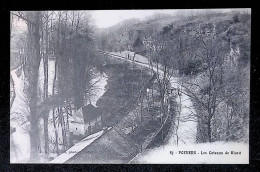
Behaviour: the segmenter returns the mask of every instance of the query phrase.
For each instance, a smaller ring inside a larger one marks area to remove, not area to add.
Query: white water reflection
[[[21,68],[18,68],[11,71],[11,73],[14,83],[14,87],[16,94],[13,104],[10,110],[10,127],[16,128],[16,131],[10,135],[10,162],[13,163],[21,162],[25,162],[29,159],[30,153],[30,137],[29,133],[30,123],[29,121],[30,113],[28,101],[26,94],[24,91],[25,85],[25,81],[24,72],[22,68],[21,71],[21,75],[17,76],[17,71]],[[95,78],[91,80],[91,83],[95,83],[95,88],[93,91],[96,93],[91,97],[93,105],[96,105],[97,100],[105,93],[105,87],[107,83],[107,76],[105,73],[101,74],[98,70],[94,70]],[[55,60],[48,60],[48,94],[52,95],[53,84],[55,72]],[[75,134],[84,134],[84,123],[72,123],[76,120],[74,118],[70,118],[69,121],[70,131],[77,130]],[[40,92],[40,94],[43,94],[44,75],[43,64],[43,60],[41,60],[39,68],[39,79],[38,83]],[[50,114],[48,127],[49,131],[49,138],[52,142],[55,137],[55,132],[52,120],[52,110],[48,113]],[[39,134],[41,142],[41,149],[43,150],[44,146],[43,127],[43,121],[44,120],[40,119],[40,132]],[[73,117],[77,116],[82,117],[81,122],[83,119],[81,108],[79,111],[73,112]],[[58,127],[58,133],[59,137],[58,140],[62,140],[61,127]],[[53,149],[52,147],[49,149]],[[74,115],[79,114],[81,115]]]
[[[91,81],[91,84],[95,84],[94,94],[95,95],[91,97],[91,102],[95,107],[96,105],[96,104],[99,98],[104,94],[106,90],[105,91],[105,87],[107,83],[107,78],[108,78],[107,74],[103,73],[103,74],[96,70],[94,71],[95,79],[94,77]]]

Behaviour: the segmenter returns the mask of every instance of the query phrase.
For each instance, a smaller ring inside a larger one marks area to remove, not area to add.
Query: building
[[[147,48],[149,47],[153,47],[152,46],[153,41],[151,36],[149,37],[144,37],[143,41],[142,41],[144,46]]]
[[[100,108],[96,107],[90,103],[86,106],[82,107],[83,117],[84,120],[85,130],[88,134],[90,134],[102,129],[102,110]]]

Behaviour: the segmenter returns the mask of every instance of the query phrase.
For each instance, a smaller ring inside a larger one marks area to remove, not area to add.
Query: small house
[[[96,107],[90,103],[86,106],[82,107],[83,117],[85,126],[85,130],[89,130],[89,125],[90,126],[92,131],[87,131],[90,132],[91,133],[98,130],[100,128],[102,128],[101,123],[102,110],[98,107]]]
[[[98,119],[96,118],[100,117],[102,112],[101,112],[100,108],[95,107],[95,106],[90,103],[91,104],[89,104],[86,106],[82,107],[83,116],[84,120],[84,123],[88,123],[92,121]]]

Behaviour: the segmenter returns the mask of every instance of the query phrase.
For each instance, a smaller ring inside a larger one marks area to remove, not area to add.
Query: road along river
[[[148,149],[139,154],[133,159],[128,163],[166,163],[165,155],[164,157],[163,154],[168,153],[167,147],[173,149],[174,147],[178,147],[188,145],[192,145],[196,143],[197,124],[196,120],[189,120],[190,118],[194,119],[194,115],[196,112],[191,101],[190,97],[186,95],[184,89],[183,93],[176,97],[176,101],[178,104],[180,112],[175,121],[175,126],[179,121],[178,125],[178,129],[176,132],[176,128],[172,126],[171,130],[169,132],[169,136],[168,143],[160,147],[152,149]],[[148,58],[140,55],[136,54],[134,60],[126,58],[128,53],[133,56],[134,52],[124,51],[120,53],[118,52],[114,52],[110,53],[105,51],[104,54],[107,54],[117,58],[123,59],[130,62],[133,62],[144,67],[151,68]],[[180,82],[180,78],[176,77],[170,78],[171,87],[176,89],[181,87]],[[163,75],[162,66],[158,65],[159,71],[154,66],[153,71],[158,72],[160,77],[164,76]],[[152,65],[155,66],[155,64]],[[178,144],[177,142],[178,139]]]

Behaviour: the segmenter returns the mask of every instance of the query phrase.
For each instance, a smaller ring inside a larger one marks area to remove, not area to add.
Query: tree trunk
[[[140,112],[141,118],[141,126],[143,123],[143,98],[141,98],[141,114]]]
[[[177,147],[178,145],[179,139],[178,135],[178,131],[180,120],[181,113],[182,109],[182,98],[180,94],[179,93],[179,89],[177,94],[178,94],[180,104],[179,105],[179,109],[177,111],[178,115],[177,120],[176,130],[177,142]],[[182,82],[181,84],[181,92],[182,90]]]
[[[212,141],[211,138],[212,140],[211,135],[211,118],[209,118],[208,121],[207,125],[208,131],[208,140],[211,144]]]
[[[31,146],[30,153],[30,162],[38,162],[38,156],[39,140],[39,135],[38,124],[39,120],[37,116],[36,115],[36,110],[35,105],[31,105],[30,108],[31,115],[30,120],[31,124],[30,137],[30,142]]]
[[[45,55],[43,59],[44,73],[44,99],[45,101],[48,97],[48,47],[49,49],[48,44],[48,13],[46,16],[46,22],[45,33],[46,31],[45,38]],[[48,155],[49,151],[49,144],[48,127],[48,120],[49,112],[47,112],[43,118],[44,120],[44,131],[45,147],[45,154]]]
[[[56,152],[59,156],[59,151],[58,144],[59,146],[58,141],[58,133],[56,125],[55,114],[55,108],[53,108],[53,122],[55,133],[55,142],[56,148]],[[55,93],[56,75],[57,77],[57,61],[55,61],[55,69],[53,82],[52,95],[56,94]]]
[[[69,106],[67,103],[66,107],[66,112],[67,116],[66,121],[67,119],[66,124],[66,129],[69,130]],[[67,98],[66,102],[67,101],[68,104],[69,102]]]
[[[229,134],[230,126],[229,113],[229,108],[228,104],[226,104],[226,108],[227,106],[226,111],[227,109],[226,114],[227,112],[226,117],[227,122],[226,135],[226,141],[228,141],[228,137],[230,133]]]
[[[53,122],[55,133],[55,143],[56,151],[57,155],[59,155],[58,140],[58,133],[56,125],[56,121],[55,118],[56,120],[55,115],[55,108],[53,108]]]
[[[43,119],[44,121],[44,133],[45,147],[45,154],[48,155],[49,153],[49,143],[48,128],[48,114],[46,114]],[[50,111],[46,112],[49,113],[49,112]]]
[[[27,75],[28,79],[28,86],[27,91],[29,99],[30,117],[30,122],[31,126],[30,133],[30,141],[31,145],[30,154],[30,161],[33,162],[38,162],[38,158],[39,136],[39,131],[38,126],[39,118],[37,114],[36,115],[37,107],[37,95],[38,77],[40,61],[41,57],[40,52],[40,37],[39,33],[40,21],[40,12],[38,11],[36,12],[30,14],[32,14],[35,21],[33,27],[31,26],[33,25],[28,24],[29,36],[28,43],[29,57],[28,61],[30,61],[26,68]]]
[[[64,108],[60,107],[61,123],[62,130],[63,144],[63,151],[66,151],[67,145],[66,130],[65,122],[63,114],[63,109]]]

